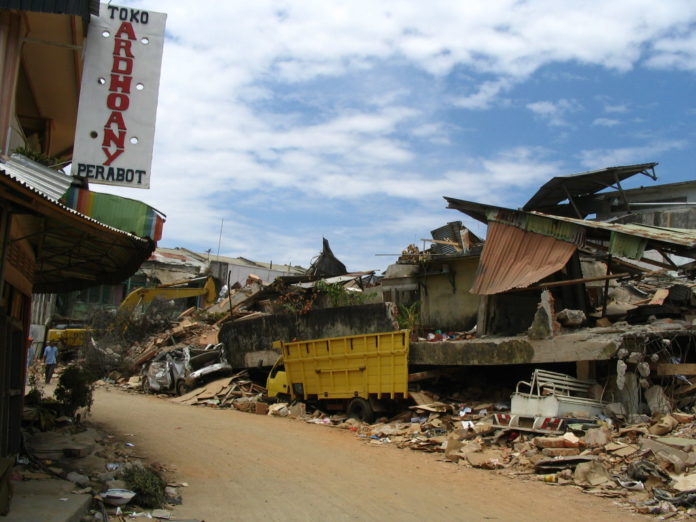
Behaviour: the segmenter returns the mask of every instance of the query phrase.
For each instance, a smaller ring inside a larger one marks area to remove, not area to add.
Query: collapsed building
[[[557,177],[542,186],[522,209],[512,209],[446,197],[449,206],[488,226],[485,242],[456,220],[432,231],[431,247],[426,251],[411,244],[381,278],[370,272],[347,273],[324,239],[323,250],[306,273],[285,274],[268,283],[253,274],[204,312],[214,320],[217,339],[206,333],[207,343],[221,343],[224,361],[230,368],[268,371],[280,354],[270,346],[277,340],[301,340],[375,333],[404,328],[412,331],[408,361],[412,369],[430,371],[429,375],[446,375],[452,370],[477,368],[476,374],[501,375],[509,368],[508,383],[535,370],[562,372],[572,379],[607,381],[618,374],[622,389],[634,390],[667,384],[672,395],[679,384],[671,375],[691,375],[694,305],[689,263],[696,254],[696,230],[658,225],[668,223],[689,227],[695,222],[690,183],[624,190],[620,182],[641,173],[654,178],[654,162]],[[638,414],[641,405],[621,390],[611,389],[615,399],[624,402],[626,415]],[[139,359],[142,363],[157,354],[157,346],[151,345]],[[612,212],[605,221],[584,219],[600,212]]]
[[[412,313],[412,323],[422,336],[411,343],[411,363],[416,365],[459,366],[575,362],[583,375],[592,361],[611,359],[630,332],[592,328],[580,331],[579,326],[610,326],[615,320],[628,318],[629,323],[645,323],[648,318],[683,317],[682,311],[670,311],[679,290],[674,289],[666,303],[650,304],[654,291],[673,282],[670,275],[684,259],[693,260],[696,232],[686,227],[696,223],[690,195],[675,202],[674,186],[652,187],[647,198],[645,189],[622,190],[621,181],[640,173],[654,177],[654,162],[554,178],[542,187],[522,209],[515,210],[447,197],[449,206],[488,226],[485,243],[457,221],[433,231],[433,246],[425,252],[412,245],[387,270],[381,282],[382,303],[373,303],[370,318]],[[344,335],[347,330],[373,333],[388,326],[382,321],[350,323],[361,307],[325,310],[315,321],[311,313],[301,317],[306,329],[274,329],[273,325],[287,320],[278,313],[244,320],[244,325],[234,320],[223,324],[220,339],[228,345],[230,358],[272,364],[267,357],[255,357],[254,352],[267,352],[270,338],[304,338]],[[527,336],[545,289],[547,307],[552,306],[545,331]],[[583,218],[606,203],[614,204],[612,222],[592,221]],[[561,331],[556,325],[556,311],[577,311]],[[683,224],[684,228],[669,228],[645,224],[666,222]],[[285,279],[284,284],[297,285],[302,279]],[[566,215],[577,209],[576,218]],[[624,206],[620,214],[616,199]],[[614,188],[613,193],[599,191]],[[678,303],[688,305],[683,297]]]

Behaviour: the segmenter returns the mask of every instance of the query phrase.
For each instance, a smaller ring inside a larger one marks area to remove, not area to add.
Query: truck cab
[[[272,368],[267,379],[267,383],[266,385],[268,398],[272,398],[274,397],[279,398],[290,395],[287,374],[285,370],[284,361],[281,356],[276,362]]]

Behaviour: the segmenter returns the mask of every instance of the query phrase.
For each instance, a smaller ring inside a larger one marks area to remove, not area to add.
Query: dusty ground
[[[513,479],[488,471],[475,470],[438,460],[437,455],[374,445],[358,440],[354,433],[287,419],[217,409],[179,405],[159,398],[100,388],[95,394],[92,420],[111,432],[125,434],[141,453],[168,466],[176,465],[176,479],[191,485],[182,489],[184,504],[175,509],[176,517],[218,522],[245,520],[289,521],[296,520],[465,520],[534,521],[561,517],[564,522],[645,519],[618,507],[610,500],[586,495],[573,488]]]

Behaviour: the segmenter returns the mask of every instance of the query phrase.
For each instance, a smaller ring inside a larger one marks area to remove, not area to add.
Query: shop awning
[[[36,257],[33,275],[33,292],[38,293],[56,293],[76,290],[101,284],[118,284],[132,275],[154,250],[156,243],[103,224],[63,205],[25,182],[14,178],[0,168],[0,204],[7,205],[14,223],[19,224],[23,234],[14,240],[28,240],[34,250]]]

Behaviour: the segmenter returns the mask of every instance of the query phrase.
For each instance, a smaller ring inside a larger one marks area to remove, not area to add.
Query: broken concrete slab
[[[611,359],[621,344],[621,333],[598,333],[588,329],[587,331],[562,334],[549,339],[533,340],[520,336],[481,338],[468,340],[432,342],[418,341],[410,343],[409,360],[411,364],[464,366],[477,365],[540,364],[542,363],[605,360]]]
[[[672,410],[672,406],[662,386],[655,385],[648,388],[645,392],[645,397],[652,415],[661,414],[669,414]]]
[[[675,472],[680,473],[682,472],[689,458],[689,454],[684,451],[662,443],[655,440],[645,438],[641,442],[641,449],[646,450],[650,450],[655,456],[664,460],[672,464]]]
[[[9,514],[3,517],[3,522],[21,522],[47,520],[46,515],[51,514],[51,520],[78,521],[87,513],[93,497],[88,494],[73,494],[76,485],[68,481],[53,479],[47,480],[37,480],[13,482],[14,491]]]

